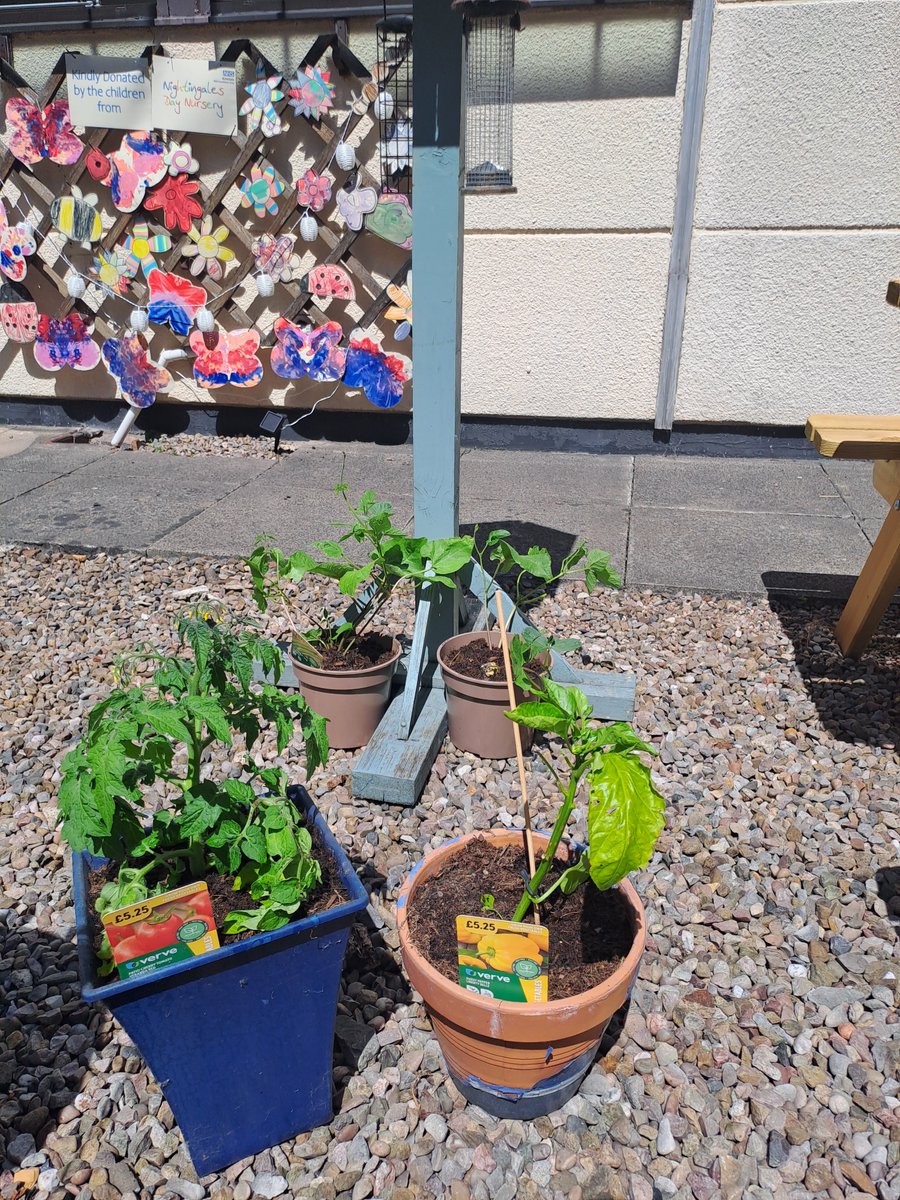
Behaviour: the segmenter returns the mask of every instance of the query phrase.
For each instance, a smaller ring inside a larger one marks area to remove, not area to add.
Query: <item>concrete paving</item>
[[[462,453],[460,520],[466,532],[476,524],[506,527],[524,545],[541,542],[563,554],[581,537],[609,551],[627,586],[660,590],[684,589],[730,595],[782,592],[841,597],[847,595],[885,516],[884,504],[871,485],[871,463],[797,459],[633,456],[472,448]],[[412,447],[292,442],[280,457],[239,457],[203,453],[187,458],[144,448],[137,452],[115,451],[103,444],[66,445],[46,442],[52,431],[6,429],[0,451],[0,539],[7,542],[229,557],[249,554],[259,533],[270,533],[288,551],[328,535],[343,506],[332,487],[343,476],[354,495],[370,486],[395,505],[397,523],[412,525]]]

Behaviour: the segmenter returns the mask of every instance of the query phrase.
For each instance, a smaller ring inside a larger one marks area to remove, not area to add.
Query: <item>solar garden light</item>
[[[531,0],[453,0],[453,8],[463,13],[466,51],[466,189],[493,190],[511,188],[513,183],[512,164],[514,69],[515,34],[521,29],[521,12]]]

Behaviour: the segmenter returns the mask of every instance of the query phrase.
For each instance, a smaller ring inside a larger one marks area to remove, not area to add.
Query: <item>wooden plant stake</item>
[[[513,722],[514,737],[523,805],[526,847],[529,874],[529,878],[533,878],[536,869],[531,820],[520,728],[518,724]],[[502,593],[498,590],[495,594],[499,629],[510,706],[513,710],[516,706],[516,700],[508,637],[502,602]],[[537,904],[532,909],[534,923],[539,925],[540,919]]]

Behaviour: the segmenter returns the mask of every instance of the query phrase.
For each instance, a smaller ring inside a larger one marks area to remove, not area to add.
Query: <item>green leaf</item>
[[[590,797],[588,820],[590,875],[597,888],[605,891],[631,872],[644,867],[652,855],[655,843],[664,825],[664,800],[653,784],[649,768],[632,753],[611,752],[598,757],[598,766],[589,776]]]
[[[164,701],[150,701],[134,705],[133,714],[137,720],[150,725],[158,733],[185,743],[190,743],[192,739],[192,734],[182,718],[177,707]]]
[[[210,733],[218,740],[229,745],[232,741],[231,729],[226,714],[218,702],[211,696],[184,696],[181,702],[191,715],[202,720],[206,725]]]
[[[370,578],[372,570],[371,565],[366,565],[362,567],[345,571],[340,579],[339,590],[342,595],[349,596],[354,596],[359,587]]]
[[[421,549],[422,558],[429,560],[434,574],[450,576],[463,569],[469,562],[472,556],[474,541],[471,537],[455,537],[423,542]]]
[[[201,796],[188,796],[178,821],[181,832],[186,838],[195,838],[200,837],[215,826],[223,812],[220,806],[211,803]]]
[[[290,829],[284,828],[278,831],[266,832],[265,837],[267,850],[270,857],[285,859],[291,858],[297,851],[297,842]]]
[[[545,691],[552,701],[573,720],[589,720],[593,711],[591,703],[583,692],[575,686],[567,686],[560,684],[548,677],[544,682]]]
[[[585,580],[588,593],[592,592],[600,583],[610,587],[621,587],[622,581],[620,576],[610,564],[610,557],[608,553],[597,550],[590,550],[584,558],[584,566]]]
[[[232,778],[224,780],[221,785],[223,789],[232,801],[241,806],[249,807],[257,797],[253,788],[249,783]]]
[[[242,837],[240,843],[240,847],[245,856],[252,861],[261,864],[266,863],[268,856],[265,835],[260,825],[251,824]]]
[[[608,747],[615,751],[638,750],[655,756],[657,751],[641,739],[627,722],[616,722],[591,730],[592,743],[598,747]]]
[[[505,713],[507,717],[519,724],[538,730],[564,735],[568,729],[571,720],[556,705],[544,702],[525,701],[513,710]]]
[[[557,882],[560,889],[566,895],[573,893],[579,887],[586,883],[590,876],[590,865],[588,855],[584,854],[571,866],[567,868],[560,876]]]
[[[549,551],[544,548],[535,546],[530,548],[527,554],[521,554],[510,546],[507,551],[507,557],[529,574],[545,581],[553,579],[553,570]]]
[[[314,548],[327,557],[335,559],[342,559],[344,556],[343,548],[338,542],[332,541],[318,541],[313,543]]]

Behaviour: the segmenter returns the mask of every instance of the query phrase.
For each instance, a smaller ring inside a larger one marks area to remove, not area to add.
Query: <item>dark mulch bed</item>
[[[527,861],[524,846],[497,847],[480,836],[462,846],[448,858],[439,872],[421,883],[409,908],[409,932],[417,948],[437,970],[453,981],[458,979],[457,941],[455,923],[456,915],[479,915],[482,911],[480,899],[486,892],[494,896],[495,915],[511,920],[527,877]],[[634,928],[630,906],[617,888],[600,893],[590,882],[567,897],[558,890],[540,909],[541,923],[549,929],[549,999],[562,999],[591,989],[611,975],[630,950],[634,940]],[[544,887],[557,879],[563,867],[552,867]]]

